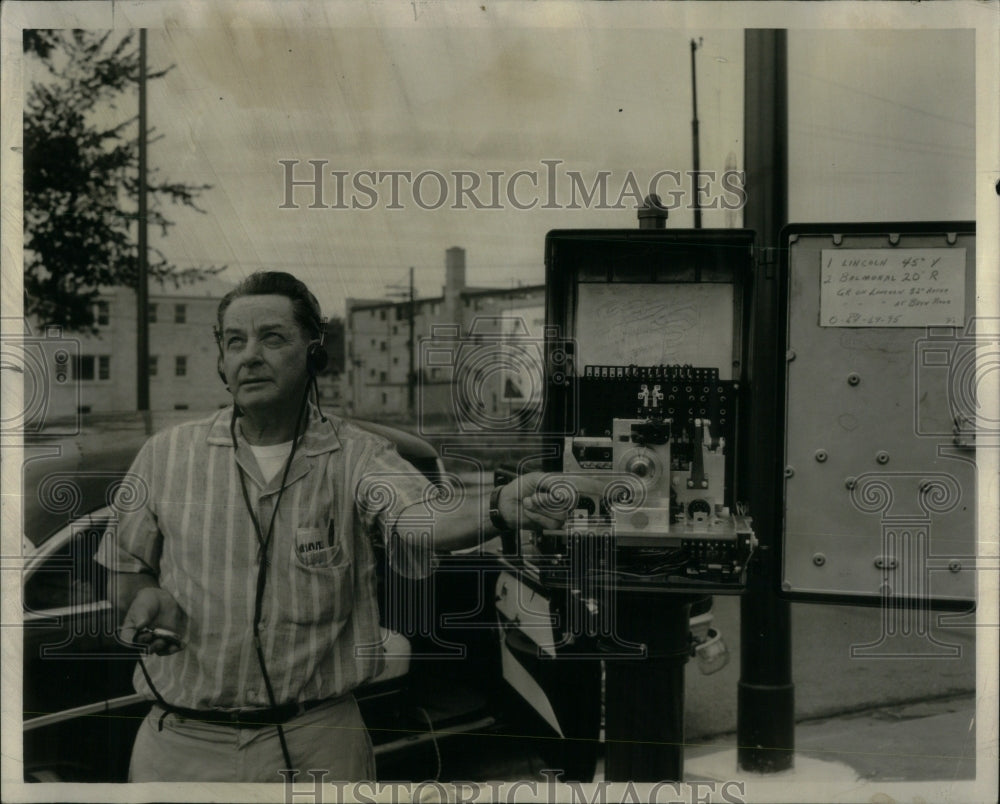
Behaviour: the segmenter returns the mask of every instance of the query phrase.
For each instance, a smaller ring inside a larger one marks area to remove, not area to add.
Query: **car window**
[[[79,607],[101,602],[107,599],[107,569],[94,560],[94,555],[106,529],[108,522],[102,518],[88,516],[69,526],[51,538],[63,542],[57,549],[45,556],[27,577],[24,587],[24,605],[26,610],[35,612],[72,607]]]

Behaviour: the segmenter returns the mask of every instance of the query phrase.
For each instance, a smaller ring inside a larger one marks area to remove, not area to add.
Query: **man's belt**
[[[260,728],[282,724],[320,705],[337,700],[332,698],[303,702],[292,702],[271,708],[234,710],[207,710],[191,709],[159,703],[155,704],[164,710],[164,714],[174,714],[183,719],[250,729]]]

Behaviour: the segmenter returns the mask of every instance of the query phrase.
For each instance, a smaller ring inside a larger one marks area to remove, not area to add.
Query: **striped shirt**
[[[252,630],[259,544],[240,486],[237,464],[243,469],[248,495],[265,534],[279,493],[283,471],[265,483],[249,445],[239,434],[235,453],[230,433],[231,407],[205,420],[187,423],[154,435],[143,447],[130,470],[133,477],[116,499],[117,525],[106,533],[95,557],[111,571],[150,572],[188,615],[184,650],[169,656],[148,656],[145,663],[158,692],[171,705],[196,709],[234,709],[270,706],[253,643]],[[277,704],[340,696],[375,676],[383,667],[376,587],[374,541],[385,544],[390,563],[402,574],[419,577],[430,571],[430,550],[412,551],[396,538],[383,539],[383,532],[399,523],[405,510],[425,501],[432,486],[384,440],[341,420],[322,423],[311,405],[307,427],[296,451],[277,512],[268,552],[270,560],[260,623],[261,641]],[[154,698],[137,665],[134,682],[139,693]]]

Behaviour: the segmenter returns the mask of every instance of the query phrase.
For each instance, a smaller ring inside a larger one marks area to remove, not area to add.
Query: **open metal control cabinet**
[[[524,565],[534,571],[542,587],[575,589],[586,597],[588,590],[640,591],[714,594],[741,592],[755,541],[749,518],[743,515],[741,445],[745,438],[750,307],[754,261],[752,232],[737,230],[632,230],[554,230],[546,237],[546,399],[543,430],[549,442],[546,470],[586,476],[594,494],[581,494],[577,509],[562,530],[522,535],[517,548]]]

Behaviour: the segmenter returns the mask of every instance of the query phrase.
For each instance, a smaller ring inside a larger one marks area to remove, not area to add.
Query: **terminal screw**
[[[879,464],[885,464],[889,462],[889,453],[883,450],[876,453],[876,459]]]
[[[828,456],[826,450],[820,449],[814,453],[815,460],[822,463],[826,461]]]
[[[812,558],[813,563],[818,567],[822,567],[826,562],[826,556],[822,553],[816,553]]]
[[[853,490],[855,487],[857,482],[855,477],[852,476],[845,478],[845,487],[849,490]]]
[[[953,573],[957,573],[961,571],[962,567],[961,562],[955,560],[949,561],[948,570]]]
[[[790,478],[794,476],[795,472],[794,468],[789,465],[784,470],[784,475],[786,478]]]
[[[848,384],[852,386],[857,386],[860,382],[860,375],[854,372],[852,372],[847,378]]]

